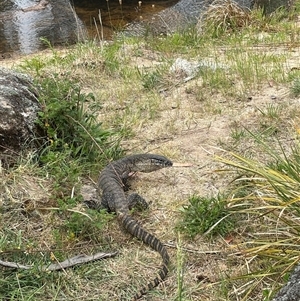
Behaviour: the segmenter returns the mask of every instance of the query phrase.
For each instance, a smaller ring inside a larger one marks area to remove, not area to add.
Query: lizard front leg
[[[128,198],[127,196],[128,206],[130,210],[134,208],[138,209],[139,210],[144,210],[148,209],[149,206],[147,201],[137,193],[133,193],[128,196]]]

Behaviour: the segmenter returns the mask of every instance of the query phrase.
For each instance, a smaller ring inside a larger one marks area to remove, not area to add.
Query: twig
[[[34,268],[32,267],[34,266],[27,266],[23,265],[13,262],[9,262],[0,260],[0,265],[12,268],[28,269]]]
[[[184,247],[181,247],[181,249],[185,251],[190,253],[203,254],[215,254],[222,253],[225,251],[219,250],[202,251],[201,251],[188,248]],[[177,244],[173,243],[164,243],[165,246],[173,248],[178,248]]]
[[[105,253],[101,252],[93,255],[89,255],[81,254],[65,260],[66,261],[55,263],[56,264],[45,265],[40,268],[41,271],[54,271],[63,269],[71,267],[77,265],[97,260],[111,257],[115,256],[118,252]],[[13,262],[4,261],[0,260],[0,265],[11,268],[25,269],[28,270],[33,268],[35,266],[31,265],[24,265]]]

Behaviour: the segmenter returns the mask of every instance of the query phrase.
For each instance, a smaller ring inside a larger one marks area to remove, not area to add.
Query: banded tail
[[[121,223],[128,232],[135,237],[139,239],[156,251],[161,255],[163,262],[162,266],[161,266],[157,276],[150,282],[145,286],[141,288],[139,292],[134,296],[133,300],[137,300],[143,296],[146,292],[152,289],[158,285],[162,281],[166,278],[168,271],[168,265],[170,260],[166,249],[159,239],[158,239],[153,235],[149,233],[140,226],[137,221],[127,214],[123,214],[119,213],[118,217]]]

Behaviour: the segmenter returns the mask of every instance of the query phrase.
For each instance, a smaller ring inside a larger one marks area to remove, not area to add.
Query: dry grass
[[[251,15],[249,10],[238,5],[235,1],[227,0],[215,0],[202,15],[200,20],[198,23],[198,30],[200,31],[209,29],[213,29],[217,33],[222,33],[226,31],[234,30],[248,26],[251,22]]]
[[[190,163],[189,167],[176,167],[138,176],[132,188],[151,202],[150,211],[134,214],[144,227],[167,244],[171,259],[170,272],[167,280],[140,300],[208,300],[263,300],[263,292],[274,285],[271,278],[261,282],[255,278],[238,278],[242,273],[250,273],[263,263],[247,257],[237,246],[250,238],[253,229],[259,228],[260,220],[245,219],[238,230],[227,237],[220,237],[210,240],[199,235],[193,240],[181,236],[180,240],[175,226],[180,217],[179,210],[193,194],[214,196],[227,189],[232,177],[225,173],[216,173],[222,166],[212,158],[221,153],[220,148],[238,151],[263,159],[264,155],[256,150],[248,135],[244,136],[238,132],[245,127],[264,134],[270,144],[278,138],[288,145],[298,127],[300,113],[297,99],[291,97],[287,81],[292,66],[297,64],[300,48],[292,43],[283,48],[282,43],[266,46],[264,39],[256,48],[249,44],[250,38],[245,35],[241,40],[219,41],[214,44],[213,40],[195,41],[190,52],[180,44],[171,44],[172,51],[163,51],[169,38],[146,42],[117,42],[103,46],[103,51],[95,44],[76,46],[69,51],[45,52],[38,56],[38,60],[44,60],[45,66],[40,71],[45,77],[56,71],[62,78],[70,76],[79,81],[86,92],[92,91],[102,107],[97,117],[107,127],[117,128],[123,139],[122,145],[127,153],[151,152],[163,154],[178,163]],[[43,274],[1,269],[5,278],[0,283],[0,295],[6,290],[14,293],[19,300],[110,300],[118,300],[121,294],[127,300],[145,283],[154,276],[161,259],[155,252],[120,230],[114,218],[108,220],[107,215],[88,213],[94,221],[105,220],[100,229],[82,215],[75,218],[66,210],[62,210],[60,200],[64,198],[52,177],[39,176],[39,167],[26,164],[26,159],[16,170],[1,171],[1,245],[4,259],[38,263],[51,261],[51,252],[60,259],[84,252],[89,253],[106,250],[119,250],[117,257],[56,273]],[[175,59],[182,56],[200,61],[207,60],[226,65],[226,69],[214,70],[207,68],[199,71],[194,79],[186,82],[170,72],[170,67]],[[80,184],[91,179],[81,178],[68,191],[68,208],[85,211],[80,205]],[[236,25],[241,26],[243,13],[226,1]],[[145,87],[145,74],[158,76],[155,80],[164,88],[149,85]],[[183,271],[183,290],[179,290],[177,273]],[[227,15],[218,16],[220,26],[228,23]],[[270,106],[285,104],[277,113]],[[251,295],[247,295],[247,289],[256,285]],[[60,210],[40,208],[60,207]],[[232,282],[229,277],[237,277]],[[267,131],[273,127],[276,131]],[[151,45],[158,46],[152,50]]]

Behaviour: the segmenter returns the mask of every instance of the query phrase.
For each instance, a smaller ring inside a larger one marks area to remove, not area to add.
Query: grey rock
[[[37,114],[41,109],[37,97],[37,92],[33,85],[31,78],[28,76],[8,69],[0,68],[0,160],[6,164],[15,163],[20,153],[29,148],[38,144],[36,139],[39,132],[39,128],[35,122],[37,118]]]
[[[277,294],[272,300],[273,301],[299,301],[300,299],[300,265],[299,263],[291,274],[289,279],[285,286],[282,287]]]
[[[157,35],[158,34],[166,34],[187,29],[190,26],[196,24],[201,14],[205,12],[209,5],[211,5],[215,0],[180,0],[178,3],[171,7],[163,10],[153,16],[151,20],[131,23],[125,30],[125,34],[136,35],[143,35],[149,33]],[[252,3],[252,0],[235,0],[241,7],[250,8]]]
[[[219,68],[220,69],[227,69],[227,66],[217,63],[213,61],[201,60],[203,61],[189,61],[185,59],[181,58],[177,58],[170,68],[170,72],[174,74],[179,75],[183,78],[183,82],[186,82],[192,79],[196,76],[200,69],[210,69],[214,71]]]
[[[45,44],[41,40],[41,38],[47,39],[52,45],[71,44],[85,39],[87,35],[83,24],[72,7],[69,0],[41,0],[37,1],[31,0],[26,1],[8,0],[1,10],[0,4],[0,31],[1,51],[5,53],[8,52],[19,52],[25,54],[34,53],[40,49],[45,48]]]
[[[148,33],[156,35],[161,34],[168,34],[177,31],[185,30],[192,25],[196,24],[201,16],[214,1],[215,0],[181,0],[173,6],[163,10],[153,16],[151,20],[138,22],[134,22],[128,25],[124,32],[125,35],[144,35]],[[270,13],[280,6],[284,6],[290,8],[294,0],[238,0],[232,1],[235,2],[242,8],[250,10],[255,5],[261,6],[265,8],[266,13]],[[269,3],[272,2],[272,5]]]
[[[82,186],[80,190],[80,194],[82,195],[84,201],[87,202],[93,201],[100,202],[99,198],[99,194],[96,187],[97,186],[92,183],[88,183],[83,185]]]
[[[269,14],[271,13],[280,7],[285,7],[283,8],[291,9],[294,4],[295,0],[271,0],[273,1],[267,0],[256,0],[254,1],[255,5],[259,6],[263,8],[265,14]]]

